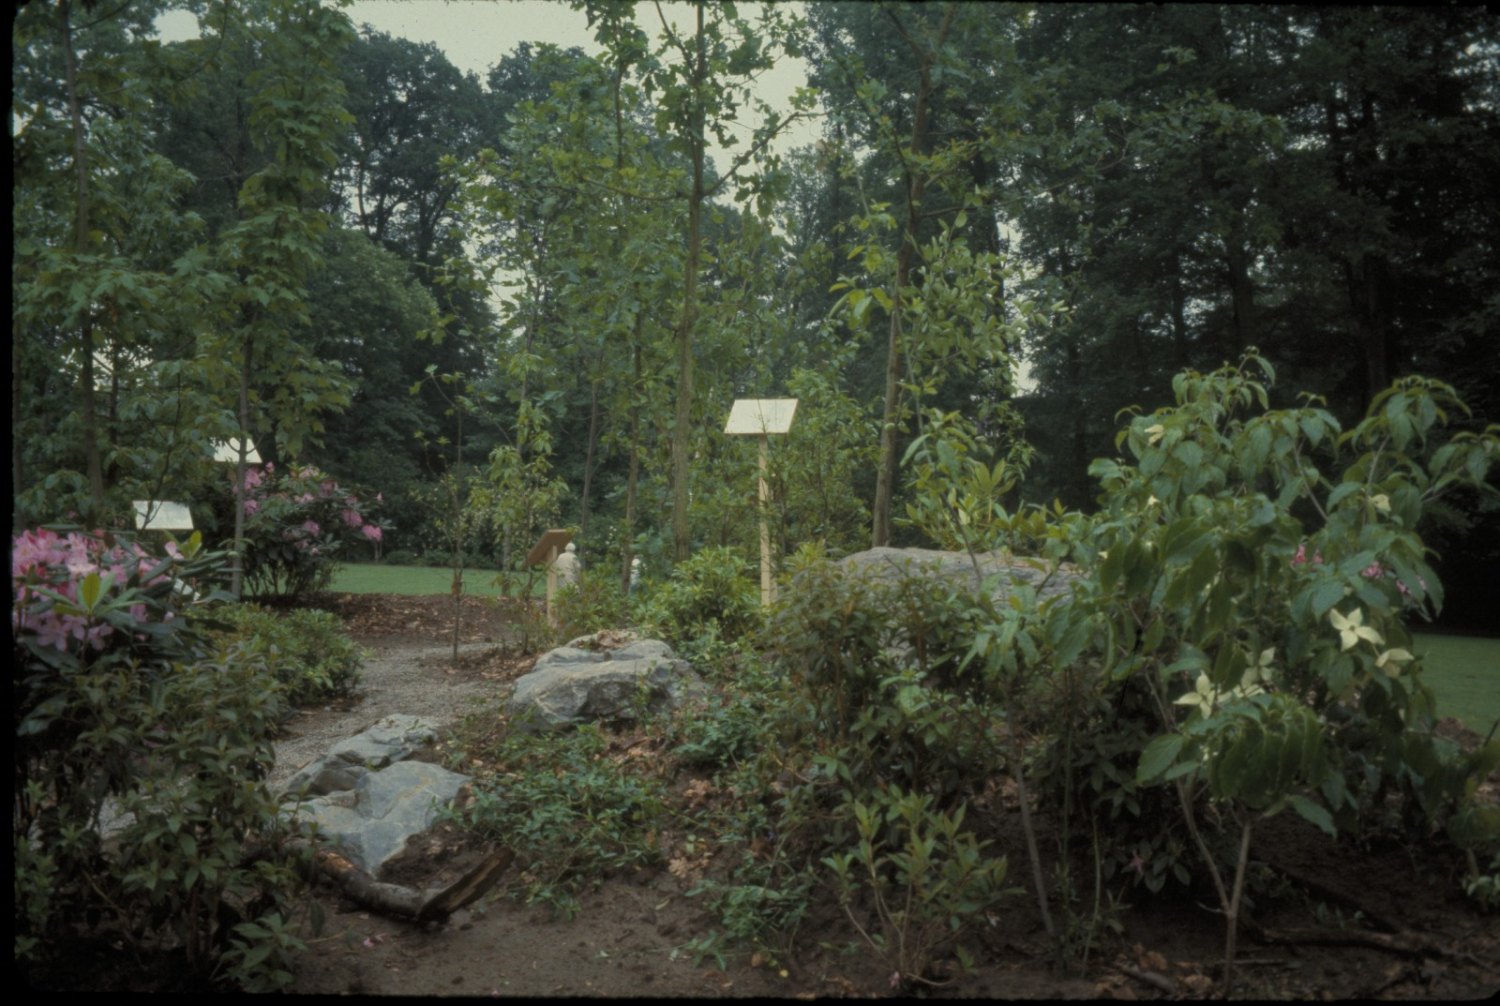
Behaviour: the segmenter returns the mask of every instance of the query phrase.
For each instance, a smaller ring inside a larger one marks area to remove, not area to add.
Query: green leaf
[[[1136,776],[1138,784],[1149,784],[1165,773],[1177,758],[1184,746],[1184,738],[1176,734],[1168,734],[1153,739],[1142,752]]]
[[[1337,832],[1332,817],[1325,808],[1304,796],[1298,795],[1291,795],[1289,799],[1290,806],[1304,819],[1318,827],[1332,838],[1337,838]]]

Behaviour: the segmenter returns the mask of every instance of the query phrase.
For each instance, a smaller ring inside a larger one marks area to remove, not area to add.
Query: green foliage
[[[1463,408],[1445,384],[1406,377],[1375,398],[1365,419],[1347,433],[1321,408],[1268,410],[1269,365],[1254,356],[1209,375],[1185,372],[1173,381],[1178,404],[1135,419],[1118,437],[1138,463],[1100,459],[1091,469],[1103,482],[1102,510],[1092,521],[1058,523],[1055,541],[1090,573],[1051,614],[1052,639],[1076,642],[1052,658],[1060,671],[1088,656],[1090,688],[1107,697],[1142,689],[1151,697],[1129,746],[1140,746],[1135,784],[1170,786],[1229,920],[1227,957],[1232,964],[1236,918],[1253,825],[1288,808],[1333,836],[1340,830],[1366,833],[1392,825],[1390,807],[1420,837],[1445,824],[1451,838],[1494,838],[1493,826],[1470,808],[1475,774],[1500,755],[1494,742],[1467,756],[1435,734],[1432,702],[1403,619],[1435,610],[1443,595],[1416,530],[1425,503],[1462,484],[1481,487],[1500,449],[1496,428],[1436,441],[1441,423]],[[1091,759],[1115,731],[1116,704],[1111,700],[1107,720],[1069,724],[1053,743],[1067,745],[1053,771],[1071,779],[1075,751]],[[1213,804],[1241,833],[1232,889],[1197,823],[1199,800]],[[1129,783],[1092,792],[1094,814],[1103,814],[1109,789],[1129,795]]]
[[[326,588],[339,555],[355,550],[374,547],[383,537],[383,526],[365,515],[379,505],[381,497],[341,487],[334,479],[309,464],[278,470],[272,462],[262,468],[246,468],[243,497],[244,518],[244,577],[248,592],[258,597],[300,597]]]
[[[557,621],[557,637],[566,640],[604,630],[629,628],[636,623],[630,596],[621,590],[618,574],[608,569],[588,569],[580,572],[577,581],[559,590],[554,599],[554,614]]]
[[[608,758],[609,736],[592,723],[570,731],[548,734],[507,732],[496,741],[469,746],[492,769],[474,784],[472,802],[454,813],[464,825],[495,844],[515,850],[525,902],[545,904],[569,918],[577,909],[577,893],[601,882],[610,874],[656,864],[661,860],[656,838],[663,819],[663,782],[658,778],[628,770]]]
[[[242,604],[224,608],[217,614],[231,625],[230,638],[270,669],[282,686],[286,700],[296,707],[349,695],[358,684],[362,652],[343,632],[340,621],[332,613],[310,609],[295,609],[280,613],[253,604]]]
[[[298,883],[273,796],[261,782],[274,760],[272,744],[286,702],[276,679],[257,652],[203,633],[199,610],[225,598],[203,586],[223,574],[225,555],[199,551],[196,537],[162,562],[75,534],[65,540],[36,531],[17,540],[13,566],[16,684],[16,799],[13,811],[18,959],[46,966],[53,946],[104,924],[133,950],[182,947],[189,973],[206,978],[221,965],[240,926],[288,918]],[[301,941],[284,931],[273,942],[243,938],[234,973],[249,986],[289,981],[285,958]]]
[[[871,793],[872,804],[855,801],[851,806],[858,841],[852,851],[830,856],[823,861],[831,869],[842,907],[864,940],[892,967],[891,987],[939,983],[931,971],[939,956],[951,947],[962,963],[970,959],[959,940],[964,933],[982,923],[1005,894],[1006,859],[984,856],[985,843],[962,829],[964,807],[951,812],[936,811],[931,797],[893,787]],[[854,912],[855,891],[866,887],[878,925],[867,929]]]
[[[750,567],[740,554],[728,547],[714,547],[701,550],[674,568],[670,578],[653,586],[640,611],[639,620],[647,632],[680,649],[689,659],[714,650],[714,643],[720,641],[730,646],[747,637],[759,627],[761,619],[758,588],[750,576]]]

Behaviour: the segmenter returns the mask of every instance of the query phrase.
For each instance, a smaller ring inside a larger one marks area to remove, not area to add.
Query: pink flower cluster
[[[246,468],[243,507],[246,518],[259,518],[271,532],[300,551],[312,556],[320,555],[343,528],[366,541],[380,542],[384,531],[378,523],[367,523],[359,496],[342,490],[335,480],[312,465],[291,466],[277,483],[275,465],[268,462],[261,468]],[[377,494],[375,504],[383,503],[383,495]]]
[[[101,651],[114,628],[104,623],[34,605],[43,598],[38,588],[53,592],[76,604],[80,580],[92,573],[100,575],[105,592],[121,587],[134,575],[144,577],[155,563],[135,546],[119,544],[106,548],[102,538],[74,532],[64,537],[46,529],[24,531],[13,539],[11,567],[13,588],[12,627],[18,633],[24,630],[33,634],[41,645],[66,651],[74,640],[89,648]],[[146,605],[136,604],[130,607],[131,616],[141,622],[147,618]],[[169,555],[180,557],[175,545],[168,544]],[[148,583],[158,583],[166,577],[159,576]]]
[[[1305,544],[1299,544],[1298,548],[1291,561],[1292,566],[1304,565],[1310,561],[1315,564],[1322,564],[1321,552],[1314,552],[1311,560],[1307,557]],[[1379,579],[1383,577],[1394,575],[1378,561],[1374,561],[1360,572],[1362,576],[1368,579]],[[1396,577],[1395,583],[1400,595],[1409,598],[1411,594],[1410,587],[1403,581]],[[1425,593],[1427,588],[1426,579],[1418,576],[1418,582]]]

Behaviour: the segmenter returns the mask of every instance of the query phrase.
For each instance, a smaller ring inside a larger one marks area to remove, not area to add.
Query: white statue
[[[637,588],[640,581],[641,573],[641,561],[639,557],[633,557],[631,561],[629,580],[629,588],[630,592],[634,592]]]
[[[577,583],[581,561],[576,556],[576,545],[570,541],[566,546],[564,553],[558,556],[554,563],[559,589]]]

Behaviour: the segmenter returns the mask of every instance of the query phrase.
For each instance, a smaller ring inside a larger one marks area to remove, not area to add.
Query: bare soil
[[[889,969],[863,947],[830,898],[775,959],[747,949],[726,954],[722,969],[712,958],[696,959],[688,944],[712,930],[716,922],[690,892],[701,875],[725,874],[740,848],[700,851],[668,847],[663,868],[600,878],[571,920],[516,901],[503,882],[494,894],[442,924],[422,926],[381,917],[347,901],[329,887],[315,892],[327,915],[324,931],[302,958],[293,991],[306,994],[437,996],[760,997],[789,998],[893,996]],[[1255,859],[1280,881],[1258,897],[1253,922],[1240,932],[1235,997],[1278,999],[1488,999],[1500,992],[1500,916],[1482,913],[1461,891],[1462,859],[1452,848],[1365,847],[1331,840],[1288,814],[1264,825],[1256,835]],[[923,993],[935,997],[1026,999],[1163,999],[1216,997],[1223,952],[1223,924],[1208,890],[1189,897],[1147,899],[1143,891],[1116,915],[1120,932],[1103,932],[1082,965],[1055,967],[1033,898],[1019,889],[971,942],[975,968]],[[325,594],[317,604],[340,615],[353,637],[389,659],[451,643],[452,599]],[[468,644],[458,661],[413,658],[407,674],[427,676],[435,690],[459,678],[492,686],[496,704],[533,659],[507,647],[514,613],[491,602],[467,598],[463,641]],[[441,830],[405,856],[391,879],[417,887],[444,886],[489,851],[453,830]],[[993,814],[1002,821],[996,844],[1010,853],[1011,879],[1019,888],[1030,874],[1015,814]],[[723,798],[708,781],[683,770],[672,783],[676,800],[700,802]],[[344,736],[363,725],[357,702],[348,710],[325,710],[330,736]],[[615,747],[621,756],[671,760],[642,736],[621,735]],[[161,987],[144,970],[134,982],[112,977],[110,989]],[[1446,726],[1471,744],[1478,740],[1453,723]],[[1499,777],[1483,788],[1495,800]]]

